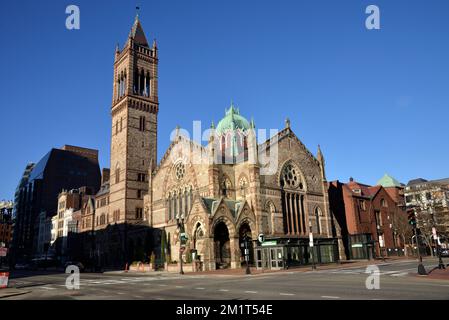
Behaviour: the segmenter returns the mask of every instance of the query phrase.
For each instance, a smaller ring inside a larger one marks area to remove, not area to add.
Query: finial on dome
[[[290,129],[291,123],[290,124],[290,119],[288,118],[286,118],[285,123],[285,128],[286,128]]]

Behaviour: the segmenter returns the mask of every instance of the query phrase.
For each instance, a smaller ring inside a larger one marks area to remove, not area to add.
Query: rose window
[[[179,162],[175,167],[175,175],[178,180],[180,180],[184,178],[185,174],[185,167],[183,163],[181,162]]]
[[[282,174],[282,179],[284,183],[284,186],[287,186],[293,188],[298,188],[298,186],[301,190],[303,188],[303,184],[299,175],[298,169],[293,166],[292,164],[289,164],[285,166],[285,167]]]

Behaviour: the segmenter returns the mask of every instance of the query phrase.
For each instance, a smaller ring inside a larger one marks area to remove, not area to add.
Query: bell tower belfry
[[[122,50],[117,46],[115,53],[114,65],[113,94],[111,113],[112,117],[110,179],[109,216],[109,223],[138,222],[144,219],[144,210],[143,197],[148,191],[148,169],[155,166],[157,162],[157,118],[159,106],[158,97],[158,52],[155,40],[150,48],[137,14],[127,41]]]

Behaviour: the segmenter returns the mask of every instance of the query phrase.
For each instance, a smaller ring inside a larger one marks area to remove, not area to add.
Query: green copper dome
[[[232,102],[228,111],[227,109],[225,117],[217,124],[216,130],[216,134],[220,135],[229,131],[239,130],[245,131],[249,130],[251,127],[250,123],[246,119],[240,115],[239,110],[235,108]]]
[[[380,185],[384,187],[384,188],[393,187],[401,187],[401,183],[392,177],[387,174],[385,174],[377,183],[377,185]]]

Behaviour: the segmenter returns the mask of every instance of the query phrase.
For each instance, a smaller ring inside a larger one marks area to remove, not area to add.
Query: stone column
[[[300,222],[300,212],[298,204],[298,199],[299,195],[298,194],[294,194],[293,196],[293,200],[292,200],[294,208],[294,213],[296,217],[296,228],[298,236],[300,233],[301,235]]]
[[[237,237],[231,237],[230,240],[231,263],[231,269],[235,269],[240,268],[240,257],[239,238]]]
[[[291,215],[289,202],[290,197],[289,193],[286,193],[285,196],[285,203],[287,226],[287,234],[291,234]]]
[[[295,212],[294,211],[294,207],[293,202],[294,194],[289,194],[289,199],[290,215],[291,222],[290,223],[290,234],[295,234],[294,229],[295,220],[294,217]]]
[[[205,245],[204,250],[204,259],[203,257],[204,269],[205,271],[214,270],[216,269],[215,258],[215,253],[214,238],[212,235],[211,237],[205,238],[204,245]]]

